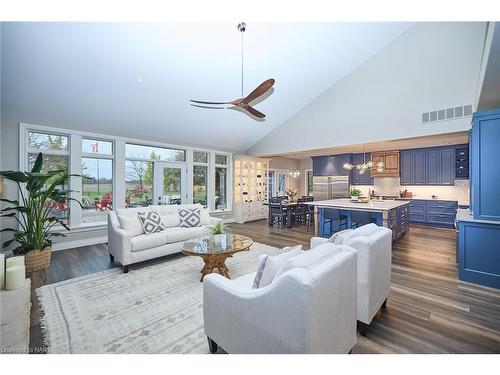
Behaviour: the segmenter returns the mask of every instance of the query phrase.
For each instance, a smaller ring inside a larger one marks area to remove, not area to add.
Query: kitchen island
[[[314,206],[314,214],[315,236],[321,236],[326,237],[332,234],[324,230],[324,210],[333,209],[339,210],[340,214],[346,217],[347,228],[351,228],[352,224],[352,212],[357,211],[366,212],[372,221],[378,225],[386,227],[391,229],[393,233],[393,240],[396,240],[406,233],[409,227],[409,201],[383,200],[371,200],[367,203],[360,203],[354,202],[347,198],[307,202],[308,205]]]

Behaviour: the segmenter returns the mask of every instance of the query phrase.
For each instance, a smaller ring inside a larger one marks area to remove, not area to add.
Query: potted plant
[[[362,195],[362,193],[360,189],[357,189],[355,188],[351,190],[349,194],[351,198],[352,201],[358,201],[359,197],[363,196]]]
[[[55,225],[60,225],[68,231],[69,227],[61,219],[54,214],[54,210],[65,206],[69,200],[78,201],[69,197],[70,190],[61,187],[67,186],[70,177],[65,170],[58,170],[42,172],[43,162],[43,154],[39,153],[31,171],[27,172],[13,171],[0,171],[0,176],[17,184],[20,194],[20,200],[0,199],[1,202],[6,202],[8,206],[0,210],[0,217],[10,217],[16,219],[19,228],[5,228],[0,232],[13,232],[13,238],[3,243],[3,249],[15,242],[19,245],[12,251],[17,255],[25,255],[25,265],[27,274],[46,268],[50,265],[52,238],[58,236],[66,236],[62,233],[53,231]]]
[[[223,222],[222,220],[208,228],[211,234],[214,235],[224,234],[228,232],[228,228],[227,227]]]

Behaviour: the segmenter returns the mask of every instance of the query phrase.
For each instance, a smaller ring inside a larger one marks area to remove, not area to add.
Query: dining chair
[[[286,223],[287,217],[287,212],[285,206],[284,208],[281,200],[278,202],[270,202],[269,206],[270,214],[270,218],[271,222],[270,225],[273,225],[276,220],[278,224],[279,227],[280,223],[282,227],[284,227]]]
[[[336,223],[337,231],[340,231],[342,228],[347,229],[347,215],[341,215],[339,209],[333,209],[327,208],[329,209],[323,209],[323,226],[322,230],[324,236],[325,232],[325,227],[328,223],[330,227],[329,235],[333,234],[333,223]]]
[[[304,203],[306,202],[303,198],[299,198],[295,207],[293,214],[296,223],[300,223],[304,224],[306,221],[306,212],[308,209],[307,205]]]

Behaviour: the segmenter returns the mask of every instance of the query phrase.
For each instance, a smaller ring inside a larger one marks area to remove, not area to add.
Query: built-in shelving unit
[[[235,156],[233,159],[234,166],[233,170],[234,176],[234,186],[233,191],[235,220],[241,223],[248,221],[261,219],[267,217],[268,210],[264,203],[268,201],[268,181],[269,159],[259,158],[248,156]]]

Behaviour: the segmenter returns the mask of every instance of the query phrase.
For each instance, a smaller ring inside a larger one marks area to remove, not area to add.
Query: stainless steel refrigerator
[[[343,198],[348,197],[349,189],[349,176],[313,176],[313,195],[315,201],[322,200],[327,200],[339,198]]]

